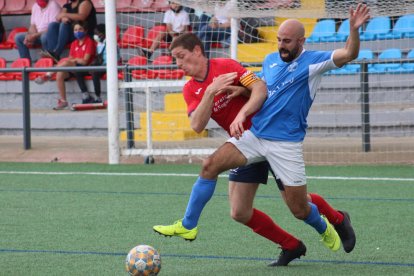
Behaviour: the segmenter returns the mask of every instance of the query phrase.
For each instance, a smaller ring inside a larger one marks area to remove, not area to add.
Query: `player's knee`
[[[231,210],[230,214],[232,219],[238,222],[243,224],[247,223],[250,217],[248,216],[247,212],[243,212],[245,211],[237,208],[231,208]]]
[[[294,216],[296,218],[300,220],[304,220],[306,219],[308,215],[308,209],[301,206],[293,206],[289,208],[291,212]]]
[[[216,178],[219,173],[218,171],[217,173],[217,169],[214,162],[211,157],[209,157],[203,161],[202,168],[201,176],[204,178],[211,179]]]

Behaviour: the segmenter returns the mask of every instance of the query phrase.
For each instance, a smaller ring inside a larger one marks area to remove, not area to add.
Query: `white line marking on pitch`
[[[197,174],[175,173],[127,173],[105,172],[46,172],[24,171],[0,171],[0,174],[9,174],[43,175],[87,175],[110,176],[161,176],[184,177],[197,177]],[[353,180],[376,181],[401,181],[414,182],[414,178],[398,178],[376,177],[361,177],[323,176],[307,176],[308,179],[333,180]],[[228,174],[222,174],[218,177],[228,177]]]

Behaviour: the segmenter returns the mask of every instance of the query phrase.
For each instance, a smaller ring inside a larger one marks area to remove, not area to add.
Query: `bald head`
[[[277,38],[278,42],[278,46],[281,59],[286,62],[290,62],[296,58],[300,55],[303,49],[303,45],[305,41],[304,35],[305,31],[303,24],[299,21],[294,19],[288,19],[281,24],[279,28]]]
[[[281,24],[279,28],[278,33],[283,36],[287,36],[293,38],[303,38],[305,34],[305,29],[303,24],[299,21],[295,19],[287,19]]]

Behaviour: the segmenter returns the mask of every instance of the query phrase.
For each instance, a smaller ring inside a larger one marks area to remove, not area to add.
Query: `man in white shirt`
[[[61,9],[60,5],[54,0],[37,0],[32,8],[31,21],[29,29],[27,33],[18,33],[15,37],[15,41],[21,58],[27,58],[31,59],[29,48],[38,45],[45,45],[46,35],[47,30],[49,23],[56,21],[56,16],[60,13]]]
[[[166,32],[159,32],[152,43],[149,49],[144,51],[144,52],[149,59],[154,52],[159,46],[161,41],[164,40],[167,42],[172,42],[173,38],[179,35],[188,31],[190,24],[189,14],[184,10],[182,6],[174,2],[170,2],[170,9],[165,12],[163,22],[166,26]]]

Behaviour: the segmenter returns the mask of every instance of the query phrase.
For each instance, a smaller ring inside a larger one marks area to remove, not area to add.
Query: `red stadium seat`
[[[40,68],[53,67],[54,63],[53,59],[51,58],[40,58],[34,65],[35,68]],[[31,72],[29,75],[30,80],[33,80],[37,78],[38,77],[43,77],[48,72]]]
[[[131,48],[142,47],[143,45],[144,33],[145,29],[141,26],[129,26],[125,31],[122,36],[121,40],[119,44],[120,48]]]
[[[158,11],[165,11],[169,9],[169,1],[167,0],[155,0],[151,7],[153,10]]]
[[[0,76],[0,80],[22,80],[22,73],[20,72],[8,72],[1,75]],[[11,64],[11,68],[17,68],[30,67],[30,60],[27,58],[18,58]]]
[[[153,70],[156,74],[159,79],[179,79],[183,78],[184,74],[184,71],[180,69],[155,69],[157,70]],[[173,62],[173,58],[170,56],[163,55],[165,56],[159,56],[153,60],[153,65],[171,65]]]
[[[0,68],[6,68],[6,64],[7,64],[6,60],[4,58],[0,57]],[[0,74],[0,78],[1,80],[1,76],[5,75],[4,74],[2,71]]]
[[[160,31],[161,32],[166,32],[166,26],[164,25],[155,25],[157,26],[153,26],[148,32],[147,35],[144,40],[144,47],[149,48],[150,48],[154,40]],[[169,44],[167,42],[163,41],[162,40],[159,47],[162,48],[168,48]]]
[[[156,73],[151,70],[139,69],[135,70],[133,70],[131,71],[133,79],[152,79],[156,78]],[[129,59],[128,64],[131,65],[146,65],[147,63],[147,58],[142,56],[136,56]]]
[[[0,44],[0,49],[10,49],[15,47],[15,35],[18,33],[22,32],[26,32],[29,30],[25,27],[17,27],[13,29],[9,34],[6,41],[1,43]]]
[[[25,13],[25,11],[26,1],[24,0],[17,1],[13,0],[8,0],[10,1],[5,1],[5,3],[2,13],[7,14],[20,14]]]

